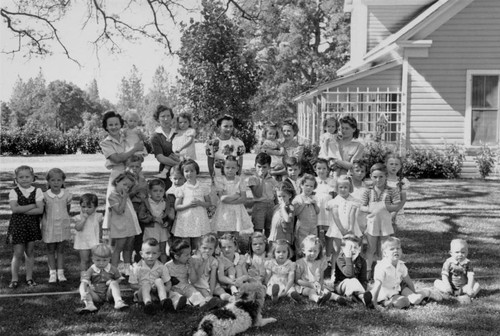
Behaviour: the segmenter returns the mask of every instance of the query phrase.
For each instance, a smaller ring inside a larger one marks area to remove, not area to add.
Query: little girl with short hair
[[[358,209],[361,205],[361,201],[364,194],[368,187],[367,183],[365,181],[367,169],[366,162],[363,160],[357,159],[353,161],[353,162],[348,174],[350,178],[352,185],[352,189],[351,196],[358,207]],[[360,229],[363,235],[366,229],[366,213],[362,211],[357,211],[356,219],[357,225]]]
[[[294,221],[295,217],[294,215],[295,209],[291,202],[295,196],[295,190],[291,184],[287,181],[283,181],[275,189],[276,197],[278,204],[274,206],[270,232],[269,237],[270,246],[276,241],[282,239],[292,242],[294,237]]]
[[[244,281],[248,280],[248,276],[245,264],[245,258],[238,253],[239,248],[236,238],[230,234],[225,234],[219,238],[219,246],[221,253],[218,258],[219,263],[218,272],[218,280],[222,287],[227,290],[230,290],[233,295],[237,293],[238,289]]]
[[[293,255],[292,247],[288,241],[283,239],[281,239],[274,242],[270,252],[270,260],[265,262],[266,276],[265,282],[267,285],[267,294],[271,297],[273,302],[277,302],[280,297],[289,296],[296,302],[300,301],[300,295],[297,294],[294,287],[294,282],[296,266],[295,263],[290,260]]]
[[[386,156],[385,161],[388,170],[387,185],[395,190],[399,191],[400,195],[400,209],[397,211],[391,213],[392,219],[392,223],[394,232],[397,232],[397,227],[401,227],[402,225],[406,224],[406,218],[404,214],[404,206],[406,202],[407,198],[407,193],[409,189],[410,183],[407,178],[403,177],[402,174],[403,162],[401,156],[395,153],[391,153]]]
[[[309,235],[316,235],[317,233],[318,215],[320,211],[314,194],[312,193],[317,186],[317,182],[314,176],[308,174],[304,174],[300,181],[301,193],[295,197],[292,203],[295,209],[295,213],[297,220],[295,231],[295,241],[296,251],[300,250],[300,246],[303,239]]]
[[[323,256],[323,248],[320,239],[315,235],[307,235],[300,244],[303,257],[296,262],[296,270],[295,275],[296,291],[304,296],[308,297],[312,301],[318,304],[325,304],[328,300],[345,301],[336,294],[329,291],[324,285],[324,273],[327,267],[327,260]]]
[[[237,175],[239,168],[238,159],[234,156],[230,155],[224,160],[221,177],[216,176],[214,181],[216,193],[220,201],[214,215],[211,220],[213,226],[220,236],[227,232],[236,236],[242,233],[249,233],[253,232],[253,223],[244,205],[246,201],[246,193],[247,187],[244,179]]]
[[[172,147],[174,152],[180,156],[181,161],[185,159],[189,159],[196,160],[196,153],[195,144],[196,130],[192,126],[192,115],[185,112],[183,112],[178,115],[177,120],[177,124],[176,133],[172,141]]]
[[[133,174],[129,172],[125,172],[120,174],[113,180],[112,184],[113,188],[109,196],[110,215],[109,222],[109,237],[112,241],[114,247],[111,259],[111,264],[117,268],[120,260],[120,255],[123,251],[124,270],[123,273],[127,276],[129,275],[132,257],[133,247],[135,236],[141,233],[137,215],[133,207],[129,194],[130,189],[135,185],[135,178]]]
[[[23,165],[16,168],[14,172],[16,187],[9,192],[9,203],[12,213],[7,231],[7,243],[13,245],[14,251],[11,266],[11,281],[8,287],[15,290],[19,285],[19,268],[24,256],[26,256],[25,262],[26,272],[26,284],[30,287],[38,285],[33,279],[34,251],[35,241],[42,239],[40,227],[40,217],[44,210],[44,198],[42,190],[32,185],[36,178],[33,168],[29,166]]]
[[[41,221],[42,233],[42,237],[47,246],[47,254],[49,270],[49,283],[52,284],[58,282],[66,282],[67,280],[64,274],[64,252],[65,242],[71,238],[70,227],[70,218],[69,214],[73,195],[64,188],[64,184],[66,177],[65,173],[59,168],[53,168],[48,171],[46,177],[48,188],[44,195],[45,210]]]
[[[103,214],[96,212],[98,205],[98,197],[92,193],[86,193],[81,196],[80,201],[80,215],[75,218],[76,223],[75,228],[74,249],[79,251],[80,261],[80,271],[82,275],[90,266],[92,248],[99,244],[100,236],[100,231],[103,220]]]
[[[329,117],[323,121],[323,132],[320,137],[320,151],[317,157],[332,161],[333,163],[337,160],[341,159],[340,149],[337,141],[338,137],[338,133],[339,123],[336,117]],[[339,176],[340,171],[339,167],[334,167],[333,171],[335,178]]]
[[[177,213],[173,229],[174,236],[189,239],[193,248],[197,246],[201,236],[211,231],[210,222],[207,212],[207,208],[211,206],[210,197],[210,188],[201,184],[197,177],[200,172],[199,165],[193,160],[189,159],[182,163],[181,168],[186,181],[181,187],[176,188],[175,193],[175,208]]]
[[[314,166],[316,174],[317,187],[315,190],[315,195],[320,211],[318,215],[318,237],[325,243],[327,259],[331,258],[333,243],[330,237],[325,236],[333,222],[332,213],[327,208],[328,202],[336,196],[336,184],[335,179],[329,176],[330,171],[327,160],[322,158],[318,158],[315,163]]]
[[[278,169],[283,169],[282,164],[282,154],[284,150],[279,140],[279,129],[276,124],[272,123],[265,126],[262,135],[262,139],[256,149],[256,154],[263,152],[269,154],[271,157],[271,169],[277,168]]]
[[[265,236],[262,232],[254,232],[249,239],[249,253],[246,254],[246,259],[247,273],[249,277],[261,283],[264,283],[266,274],[265,263],[268,259],[266,255],[268,249],[267,240]]]

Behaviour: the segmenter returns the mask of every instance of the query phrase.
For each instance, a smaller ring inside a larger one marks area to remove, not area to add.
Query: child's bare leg
[[[90,266],[90,256],[91,250],[81,250],[79,251],[80,259],[80,270],[81,272],[85,272]]]
[[[366,234],[367,239],[368,243],[368,247],[366,251],[367,274],[369,280],[373,277],[372,273],[372,266],[375,258],[375,254],[377,250],[378,243],[379,237]]]
[[[151,293],[152,287],[150,283],[149,282],[145,283],[142,283],[138,292],[138,297],[140,302],[141,301],[146,304],[152,301],[151,297]]]
[[[28,242],[26,245],[26,251],[25,249],[26,259],[26,263],[25,261],[26,267],[26,279],[28,280],[32,280],[33,278],[34,257],[34,248],[35,242]]]
[[[167,242],[165,241],[159,243],[160,249],[160,260],[163,264],[166,263],[168,258],[166,252],[166,248]]]
[[[162,279],[160,278],[156,279],[155,279],[154,283],[156,287],[160,301],[166,299],[167,297],[166,287],[165,286]]]
[[[134,242],[135,236],[130,236],[132,237],[127,237],[125,238],[125,242],[123,250],[123,254],[124,264],[126,265],[130,265],[132,261],[133,246]]]
[[[56,253],[57,243],[48,243],[46,244],[47,248],[47,256],[49,269],[50,271],[54,270],[54,272],[57,268],[56,263]]]
[[[478,282],[474,281],[471,285],[465,285],[463,288],[463,292],[473,298],[474,297],[477,295],[480,289],[480,286]]]
[[[116,267],[118,266],[120,259],[120,255],[123,250],[124,252],[124,250],[126,243],[126,238],[118,238],[114,239],[114,247],[111,259],[111,264]]]
[[[341,247],[341,242],[342,240],[338,238],[331,238],[332,240],[333,252],[331,256],[331,260],[333,271],[336,263],[336,261],[340,253]]]
[[[65,246],[64,242],[55,243],[57,244],[56,252],[57,254],[57,269],[59,270],[63,270],[64,268],[64,244]]]
[[[414,305],[417,305],[421,303],[422,301],[426,296],[423,294],[419,292],[414,292],[408,288],[404,288],[401,292],[402,295],[408,298],[409,302]]]
[[[14,251],[12,260],[11,265],[11,274],[12,278],[11,281],[19,281],[19,270],[24,254],[25,249],[25,245],[23,244],[15,244],[14,247]]]
[[[325,238],[325,242],[326,258],[331,261],[333,253],[334,253],[333,240],[333,238],[326,236]],[[332,269],[334,270],[335,265],[332,261]]]
[[[398,295],[397,295],[388,300],[387,305],[388,307],[392,306],[398,309],[402,309],[410,306],[411,304],[409,300],[406,296]]]
[[[213,294],[220,297],[223,300],[228,301],[230,300],[232,296],[224,291],[225,290],[219,287],[215,289]]]

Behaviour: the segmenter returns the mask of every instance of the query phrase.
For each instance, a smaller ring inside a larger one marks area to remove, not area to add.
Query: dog
[[[262,318],[261,311],[264,304],[266,293],[266,287],[258,282],[244,283],[240,288],[235,301],[227,304],[223,307],[210,312],[200,321],[197,331],[192,336],[231,336],[245,331],[253,326],[261,327],[273,322],[278,321],[274,318]]]

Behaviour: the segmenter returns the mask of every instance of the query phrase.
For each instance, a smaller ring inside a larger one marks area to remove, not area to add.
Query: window
[[[484,143],[492,145],[498,143],[500,139],[499,135],[500,131],[500,87],[499,89],[500,72],[486,72],[468,71],[467,94],[467,103],[466,116],[469,126],[466,128],[466,132],[469,132],[470,140],[465,142],[473,146],[478,146]]]

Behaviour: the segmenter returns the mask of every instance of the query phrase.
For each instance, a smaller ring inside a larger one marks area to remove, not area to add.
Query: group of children
[[[108,199],[109,227],[101,230],[103,216],[97,212],[98,198],[94,193],[80,196],[80,215],[70,219],[71,194],[64,186],[66,175],[56,167],[46,174],[47,188],[45,192],[33,186],[35,175],[31,166],[20,166],[15,171],[16,187],[8,194],[12,215],[6,238],[14,247],[10,288],[16,289],[19,284],[19,267],[24,254],[26,258],[26,285],[36,286],[33,276],[34,241],[42,239],[47,245],[49,283],[64,282],[64,246],[71,237],[70,223],[74,222],[74,248],[79,251],[81,278],[80,294],[85,306],[82,312],[96,311],[95,303],[113,298],[116,310],[128,307],[121,298],[119,283],[125,276],[136,293],[135,299],[144,304],[145,313],[155,312],[153,298],[157,297],[165,310],[181,309],[186,303],[209,309],[231,299],[245,281],[259,281],[267,286],[269,296],[275,301],[286,295],[298,303],[306,298],[319,304],[332,300],[342,302],[348,299],[362,302],[368,306],[391,306],[401,308],[420,303],[427,298],[439,300],[445,295],[466,295],[473,298],[479,290],[467,253],[467,242],[454,239],[451,244],[451,256],[443,266],[442,279],[435,282],[435,289],[416,290],[401,259],[401,243],[394,235],[396,226],[404,220],[403,207],[409,185],[408,180],[400,178],[401,160],[397,155],[388,155],[385,164],[377,163],[369,169],[371,184],[365,181],[367,167],[362,160],[354,161],[348,175],[338,175],[328,158],[319,158],[314,164],[315,175],[301,173],[301,163],[294,157],[285,157],[282,162],[287,174],[279,181],[271,175],[271,157],[264,149],[255,158],[255,174],[246,180],[239,176],[239,158],[229,155],[222,164],[222,175],[214,178],[212,187],[203,184],[197,179],[201,169],[195,160],[187,159],[171,170],[172,187],[167,191],[162,179],[146,180],[142,174],[143,155],[134,155],[126,161],[126,170],[114,179]],[[245,234],[251,234],[246,255],[239,254],[238,240]],[[246,210],[247,188],[253,196],[251,217]],[[214,192],[218,200],[216,211],[210,218],[207,211],[211,206]],[[323,278],[328,267],[332,275],[329,281]],[[364,239],[367,244],[366,252],[361,256]],[[117,270],[121,257],[124,261],[123,269]],[[270,143],[263,143],[263,148],[275,146]],[[335,143],[334,137],[329,137],[328,144]],[[132,264],[133,250],[136,261]]]

